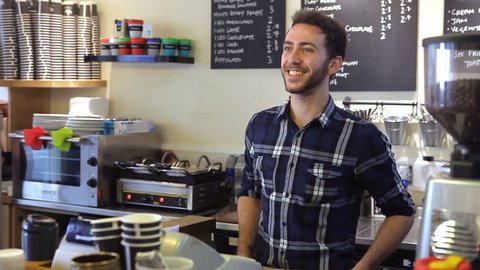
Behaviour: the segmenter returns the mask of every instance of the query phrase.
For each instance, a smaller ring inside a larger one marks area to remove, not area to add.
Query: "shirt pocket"
[[[306,204],[316,205],[320,204],[333,202],[339,193],[340,186],[342,185],[343,173],[340,167],[330,165],[321,163],[313,163],[308,170],[309,176],[305,184],[304,189],[304,199]]]
[[[275,172],[275,168],[277,163],[277,159],[272,157],[264,156],[257,156],[254,161],[254,165],[256,173],[256,177],[260,182],[263,193],[268,196],[273,193],[274,189],[274,183],[273,179]]]

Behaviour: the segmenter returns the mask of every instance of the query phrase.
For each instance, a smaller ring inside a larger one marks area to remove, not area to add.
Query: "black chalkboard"
[[[444,13],[444,33],[459,33],[476,32],[480,32],[480,0],[445,0]]]
[[[330,84],[330,91],[416,91],[417,43],[417,20],[418,0],[337,0],[333,1],[301,0],[303,9],[314,9],[324,11],[345,25],[348,36],[347,51],[343,68],[338,72]]]
[[[285,0],[212,0],[211,37],[211,69],[259,68],[279,68],[282,50],[282,46],[285,35],[285,12],[286,5]]]

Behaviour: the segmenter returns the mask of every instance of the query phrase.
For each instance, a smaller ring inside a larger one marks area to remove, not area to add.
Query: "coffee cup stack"
[[[115,217],[111,218],[104,218],[90,221],[92,227],[91,229],[92,239],[94,244],[98,251],[109,252],[114,252],[121,256],[123,255],[123,250],[121,244],[121,224],[120,217]]]
[[[121,227],[122,231],[121,235],[122,239],[121,244],[123,247],[125,258],[125,270],[135,270],[135,257],[137,252],[142,252],[154,250],[159,250],[164,236],[164,232],[162,229],[161,222],[162,218],[161,215],[149,213],[139,213],[124,216],[121,220],[122,224]]]

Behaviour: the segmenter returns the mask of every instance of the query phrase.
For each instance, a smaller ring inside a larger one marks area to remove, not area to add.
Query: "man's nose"
[[[294,63],[298,63],[301,62],[302,59],[300,50],[296,49],[292,51],[289,55],[289,60]]]

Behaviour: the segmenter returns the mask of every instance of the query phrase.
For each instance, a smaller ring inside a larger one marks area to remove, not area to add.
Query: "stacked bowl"
[[[161,224],[162,217],[159,214],[143,213],[142,213],[123,216],[121,220],[122,224],[121,227],[122,231],[121,235],[122,239],[121,244],[124,248],[125,270],[135,270],[135,257],[137,252],[142,252],[154,250],[159,250],[164,234]]]

